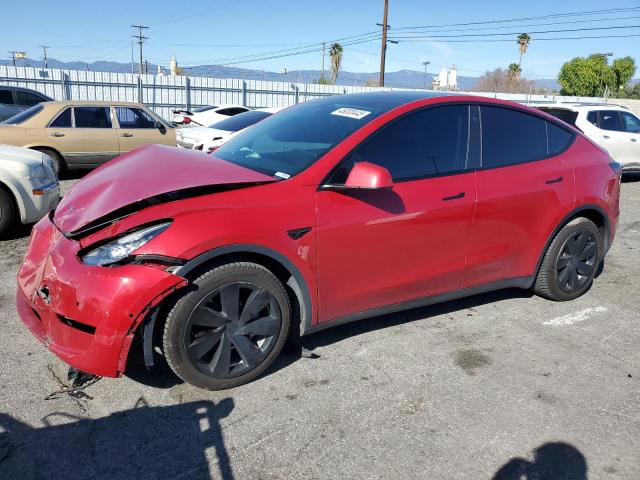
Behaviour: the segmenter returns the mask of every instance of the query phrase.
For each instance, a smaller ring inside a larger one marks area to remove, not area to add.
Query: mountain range
[[[283,81],[288,82],[311,83],[317,82],[323,72],[319,70],[294,70],[287,73],[213,65],[200,65],[184,69],[186,74],[193,76],[236,78],[243,78],[249,80]],[[91,63],[77,61],[69,62],[64,62],[53,59],[48,59],[48,68],[97,71],[104,72],[131,72],[133,64],[108,61],[98,61]],[[387,71],[385,75],[385,85],[390,87],[403,88],[425,88],[425,71],[405,70],[392,72]],[[365,85],[367,81],[376,81],[380,75],[376,72],[372,73],[341,71],[336,83],[340,85]],[[477,77],[465,76],[458,76],[458,86],[460,90],[471,90],[477,81]],[[550,90],[558,90],[559,86],[554,79],[542,79],[534,81],[537,88],[546,88]],[[44,61],[26,58],[15,61],[18,66],[27,66],[44,68]],[[149,73],[156,73],[158,69],[157,65],[149,63],[147,67]],[[426,73],[426,85],[430,87],[434,73]],[[10,65],[12,61],[0,60],[0,65]],[[135,63],[132,70],[137,73],[138,67]],[[324,76],[329,78],[330,72],[326,71]],[[167,67],[163,67],[166,74]]]

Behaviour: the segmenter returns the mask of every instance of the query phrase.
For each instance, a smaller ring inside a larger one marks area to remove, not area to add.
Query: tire
[[[281,282],[264,266],[247,262],[238,262],[223,265],[206,272],[194,281],[189,291],[173,302],[167,316],[163,334],[163,344],[165,357],[172,370],[184,381],[198,387],[213,390],[235,387],[252,381],[267,369],[282,350],[289,332],[291,313],[290,300]]]
[[[583,217],[574,219],[565,225],[556,235],[546,252],[538,273],[533,289],[537,295],[556,301],[565,301],[572,300],[584,294],[591,286],[601,260],[600,254],[603,250],[603,241],[601,233],[593,222]]]
[[[13,199],[12,197],[4,188],[0,187],[0,237],[4,237],[13,226],[16,219],[16,211]]]
[[[67,166],[65,162],[59,154],[55,150],[47,148],[34,148],[38,151],[47,155],[52,158],[54,167],[54,172],[59,179],[67,170]]]

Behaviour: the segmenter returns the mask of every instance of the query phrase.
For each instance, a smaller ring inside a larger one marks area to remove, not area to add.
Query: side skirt
[[[396,312],[425,306],[458,299],[488,292],[509,288],[516,288],[527,289],[531,288],[536,276],[527,276],[508,279],[468,288],[445,293],[441,294],[368,310],[333,319],[310,327],[305,328],[301,335],[304,336],[336,326],[360,320]]]

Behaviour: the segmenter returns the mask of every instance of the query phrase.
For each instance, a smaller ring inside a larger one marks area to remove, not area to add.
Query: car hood
[[[157,145],[149,145],[120,156],[91,173],[73,187],[60,203],[54,215],[54,223],[68,237],[138,211],[151,205],[175,200],[189,196],[212,193],[225,186],[240,185],[250,185],[275,182],[274,178],[200,152]]]
[[[42,164],[44,156],[42,152],[21,147],[0,144],[0,168],[4,162],[10,161],[27,165],[33,165]]]

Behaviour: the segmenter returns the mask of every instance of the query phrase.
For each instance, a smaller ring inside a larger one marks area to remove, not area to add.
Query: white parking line
[[[607,308],[600,306],[596,306],[598,307],[589,308],[570,314],[559,317],[543,322],[543,325],[560,326],[571,325],[575,323],[581,322],[586,320],[595,314],[607,312],[608,310]]]

